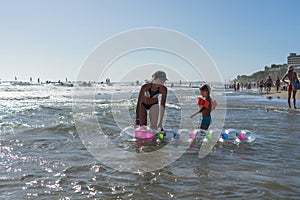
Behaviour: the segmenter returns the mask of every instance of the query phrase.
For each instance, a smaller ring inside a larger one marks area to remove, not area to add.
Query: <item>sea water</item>
[[[49,85],[31,86],[0,86],[0,199],[173,199],[298,199],[300,194],[300,163],[299,148],[300,112],[284,109],[286,101],[278,99],[269,100],[262,96],[240,93],[227,92],[227,105],[224,129],[250,130],[256,133],[256,141],[251,144],[242,143],[237,145],[218,143],[208,155],[202,159],[198,159],[198,153],[186,153],[170,165],[156,171],[146,173],[138,171],[135,173],[121,172],[106,166],[93,157],[83,144],[76,130],[72,107],[72,88]],[[102,128],[116,145],[129,151],[135,151],[134,141],[121,142],[120,137],[120,130],[134,121],[135,106],[138,87],[127,84],[116,84],[112,86],[102,85],[96,85],[96,97],[92,102],[82,97],[82,104],[96,102],[94,113],[101,124]],[[182,111],[177,98],[185,102],[197,101],[197,95],[188,95],[187,90],[194,90],[190,88],[176,88],[172,90],[175,95],[169,94],[166,110],[165,128],[177,129]],[[189,126],[194,127],[198,124],[200,116],[190,119],[188,115],[183,118]],[[198,108],[192,104],[183,112],[192,114]],[[149,145],[147,151],[153,151],[162,146]],[[124,117],[124,110],[128,110],[130,119]],[[112,95],[119,95],[127,98],[113,98]],[[112,109],[121,107],[124,109]],[[83,88],[88,90],[93,88]]]

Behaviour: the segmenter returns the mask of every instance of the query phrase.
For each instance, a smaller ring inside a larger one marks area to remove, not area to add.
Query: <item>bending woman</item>
[[[163,130],[162,123],[164,115],[164,111],[166,102],[167,94],[167,89],[164,85],[165,81],[168,80],[166,76],[166,73],[162,71],[156,71],[152,76],[152,81],[143,85],[140,90],[136,109],[136,125],[145,126],[147,125],[147,110],[149,110],[150,126],[150,128],[156,130],[159,128]],[[159,105],[159,102],[158,96],[160,96],[161,94],[161,101]],[[158,124],[158,118],[160,119]]]

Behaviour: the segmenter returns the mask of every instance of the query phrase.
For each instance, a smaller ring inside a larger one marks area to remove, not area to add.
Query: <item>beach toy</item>
[[[243,133],[245,136],[244,141],[248,143],[251,143],[255,141],[256,137],[256,135],[252,132],[248,130],[242,130],[241,133]]]
[[[207,131],[200,129],[196,129],[193,131],[194,132],[189,134],[189,138],[195,140],[200,140],[204,138],[206,136],[207,132]]]
[[[237,137],[239,132],[237,130],[233,129],[226,129],[225,131],[221,131],[221,136],[220,134],[219,142],[223,143],[223,142],[227,141],[228,142],[235,142],[235,141]]]
[[[157,137],[161,140],[163,140],[165,135],[164,133],[160,132],[157,134]]]
[[[170,129],[166,129],[168,130],[160,131],[153,131],[154,133],[154,135],[156,135],[158,139],[163,140],[168,139],[166,140],[171,139],[178,139],[180,138],[180,134],[175,131],[174,131]]]
[[[207,132],[206,130],[206,134],[204,138],[203,139],[204,144],[205,143],[209,141],[211,138],[212,140],[212,131]]]
[[[300,85],[299,81],[295,80],[292,82],[293,91],[294,90],[300,90]]]
[[[234,129],[227,129],[223,131],[219,130],[212,130],[208,131],[200,129],[196,129],[192,131],[188,129],[180,129],[177,131],[170,129],[162,131],[156,131],[149,128],[150,127],[143,126],[136,129],[130,126],[125,128],[120,132],[120,136],[123,140],[130,141],[145,140],[149,141],[155,139],[153,138],[159,139],[155,141],[163,140],[164,141],[179,140],[184,142],[201,141],[205,142],[217,140],[221,143],[232,143],[237,145],[241,143],[251,143],[255,141],[256,137],[255,133],[248,130],[243,130],[239,131]]]
[[[224,140],[221,136],[218,141],[221,143],[224,143]]]
[[[196,133],[190,133],[190,138],[194,140],[195,138],[196,140],[196,135],[197,137]]]
[[[179,129],[177,133],[179,136],[181,141],[186,142],[190,142],[191,140],[190,136],[191,130],[187,129]]]
[[[227,139],[232,141],[235,140],[237,135],[238,135],[238,131],[235,129],[227,129],[227,131],[226,129],[224,133],[228,135],[228,138]]]
[[[205,108],[208,108],[210,104],[208,101],[203,98],[199,97],[198,100],[197,105],[202,106]]]
[[[228,139],[229,137],[228,132],[224,131],[226,132],[222,132],[221,134],[221,138],[224,139]]]
[[[238,139],[243,140],[245,139],[245,132],[241,131],[242,132],[238,133],[238,136],[237,134]]]
[[[239,145],[237,144],[241,143],[241,140],[238,138],[236,138],[233,143]]]
[[[153,132],[151,131],[152,130],[145,127],[141,127],[135,130],[135,138],[141,140],[151,140],[153,137]]]
[[[158,132],[157,135],[158,139],[162,140],[167,136],[165,131],[160,131],[162,132]]]
[[[218,103],[217,103],[216,99],[213,98],[212,101],[212,110],[213,110],[217,107]]]
[[[219,143],[220,142],[222,143],[226,141],[224,140],[228,140],[229,137],[228,132],[224,131],[222,131],[219,139]]]
[[[207,132],[206,130],[201,129],[197,131],[200,131],[198,132],[196,133],[203,136],[206,136]]]
[[[180,139],[180,134],[178,133],[173,133],[173,138],[176,139]]]
[[[206,136],[207,139],[211,139],[212,137],[212,133],[207,133]]]
[[[242,142],[251,143],[256,139],[256,135],[252,132],[247,130],[244,130],[238,131],[234,129],[228,129],[224,131],[221,134],[220,139],[219,137],[219,142],[223,142],[227,141],[231,142],[235,144],[238,144]]]
[[[120,134],[120,138],[121,137],[126,140],[129,139],[130,139],[134,138],[135,134],[135,129],[131,126],[129,127],[127,127],[122,130]]]

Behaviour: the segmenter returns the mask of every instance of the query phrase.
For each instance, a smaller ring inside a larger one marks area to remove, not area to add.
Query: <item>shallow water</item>
[[[211,153],[203,159],[198,159],[198,152],[187,152],[169,166],[156,171],[144,173],[140,172],[136,173],[120,172],[104,165],[92,156],[82,143],[76,130],[72,110],[71,88],[48,86],[0,86],[0,142],[1,146],[0,157],[0,199],[7,199],[173,199],[299,199],[300,191],[300,165],[299,146],[300,112],[283,109],[286,105],[286,101],[275,99],[270,101],[264,97],[240,94],[228,94],[225,124],[225,128],[247,129],[256,132],[257,138],[253,144],[217,144]],[[111,133],[111,137],[118,138],[120,128],[128,126],[128,119],[122,119],[122,110],[111,109],[111,105],[123,107],[130,110],[130,116],[134,119],[135,94],[136,87],[128,86],[99,86],[97,89],[95,114],[105,130]],[[183,117],[191,127],[198,123],[199,117],[191,120],[184,114],[194,112],[194,105],[187,106],[185,111],[180,111],[180,106],[176,98],[188,102],[196,97],[187,95],[184,89],[174,89],[176,96],[170,95],[167,108],[166,123],[166,128],[177,128],[180,120],[177,116],[183,113]],[[112,95],[128,93],[129,98],[111,100]],[[119,116],[121,126],[117,128],[113,116]]]

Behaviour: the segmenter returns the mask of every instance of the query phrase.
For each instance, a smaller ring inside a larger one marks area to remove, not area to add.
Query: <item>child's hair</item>
[[[201,85],[200,88],[201,91],[207,91],[209,95],[211,91],[211,90],[210,86],[207,84],[203,84],[205,85]]]

